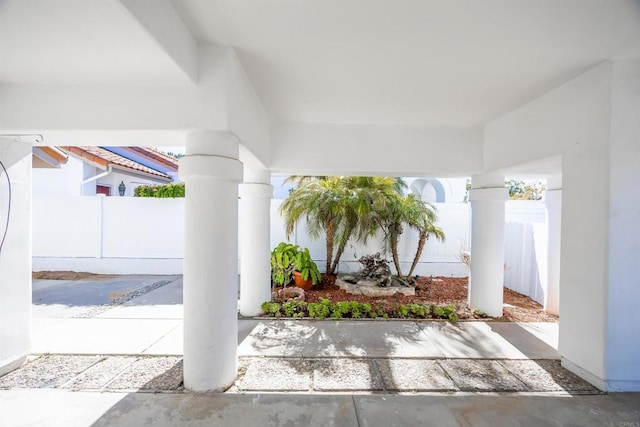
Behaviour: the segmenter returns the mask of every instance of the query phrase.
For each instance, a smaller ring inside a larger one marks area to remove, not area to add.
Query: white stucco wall
[[[95,188],[96,184],[104,185],[111,187],[111,197],[120,197],[118,187],[122,181],[125,185],[125,197],[133,197],[135,188],[142,185],[163,185],[167,183],[163,182],[155,181],[138,176],[134,176],[120,173],[116,169],[113,172],[87,185],[92,185],[95,195]]]
[[[33,169],[33,196],[44,195],[64,195],[75,196],[81,194],[81,183],[85,174],[82,161],[73,157],[69,157],[67,163],[58,168],[41,168]]]
[[[0,138],[0,159],[4,163],[11,181],[11,206],[8,231],[0,256],[0,375],[17,367],[24,359],[30,349],[31,331],[31,145]],[[9,203],[8,187],[5,173],[0,170],[0,239],[4,229]]]
[[[478,128],[381,126],[324,124],[271,123],[271,161],[269,169],[276,173],[294,173],[302,175],[355,175],[428,176],[454,177],[465,176],[482,171],[482,130]]]
[[[228,97],[228,127],[262,164],[267,165],[270,159],[269,130],[269,119],[241,62],[236,53],[233,49],[228,49],[228,70],[229,74]]]
[[[627,306],[631,301],[638,302],[637,275],[632,267],[638,258],[638,200],[628,194],[637,188],[639,164],[637,146],[638,76],[637,63],[607,63],[602,64],[487,126],[485,130],[485,165],[487,169],[498,169],[558,154],[562,155],[562,230],[560,292],[561,315],[559,345],[564,364],[603,389],[616,389],[624,377],[631,390],[640,388],[640,347],[637,315]],[[635,341],[628,340],[635,335]]]
[[[607,308],[608,312],[607,325],[607,346],[606,369],[610,388],[614,390],[640,390],[640,311],[638,307],[640,300],[640,277],[637,272],[640,258],[640,61],[614,62],[612,78],[611,113],[611,128],[609,152],[609,245],[608,257],[609,261],[608,278],[609,283]]]

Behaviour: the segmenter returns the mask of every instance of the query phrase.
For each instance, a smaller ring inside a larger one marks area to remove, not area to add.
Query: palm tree
[[[423,201],[419,197],[409,194],[406,199],[407,207],[405,221],[410,227],[418,231],[419,235],[418,244],[410,270],[406,277],[411,277],[415,269],[422,254],[426,242],[432,235],[441,242],[445,241],[445,237],[443,229],[435,225],[437,218],[435,206]]]
[[[280,212],[285,220],[285,229],[288,237],[293,233],[296,224],[304,217],[307,222],[307,233],[311,239],[317,239],[324,230],[326,238],[326,274],[332,274],[331,269],[335,237],[343,217],[342,213],[344,204],[344,193],[341,188],[339,179],[335,177],[329,177],[325,179],[309,180],[301,183],[293,190],[280,207]]]
[[[361,242],[366,243],[369,237],[374,236],[378,230],[380,225],[377,212],[398,196],[406,186],[405,182],[400,178],[384,177],[343,177],[340,182],[346,191],[346,198],[344,202],[343,221],[337,241],[336,255],[331,266],[332,273],[336,271],[340,259],[348,242],[352,237]]]
[[[326,274],[334,274],[348,242],[352,237],[364,242],[377,231],[379,224],[377,213],[406,186],[402,180],[388,177],[291,177],[287,180],[299,183],[280,207],[280,211],[284,218],[287,235],[290,236],[300,219],[307,218],[307,233],[310,238],[317,239],[323,230],[326,237]]]
[[[445,237],[442,229],[434,224],[437,218],[435,207],[428,203],[423,201],[417,196],[413,194],[409,194],[406,196],[400,196],[394,199],[383,209],[378,212],[379,221],[384,234],[384,239],[385,247],[391,254],[397,274],[401,277],[410,277],[413,273],[423,251],[426,241],[432,235],[438,239],[443,241]],[[409,272],[407,276],[402,274],[398,251],[398,245],[400,237],[403,232],[403,223],[419,232],[419,237],[418,246]]]

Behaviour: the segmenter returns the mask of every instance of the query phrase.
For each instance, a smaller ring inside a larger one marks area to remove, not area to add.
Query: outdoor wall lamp
[[[124,196],[126,188],[126,187],[123,181],[122,180],[118,187],[119,193],[120,196]]]

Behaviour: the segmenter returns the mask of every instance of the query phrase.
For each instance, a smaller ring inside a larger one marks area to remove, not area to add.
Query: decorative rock
[[[356,283],[349,283],[343,280],[341,274],[336,280],[335,284],[350,294],[356,295],[379,296],[392,296],[398,293],[409,296],[415,296],[415,289],[412,287],[398,286],[382,287],[378,286],[377,282],[365,280],[361,280]]]

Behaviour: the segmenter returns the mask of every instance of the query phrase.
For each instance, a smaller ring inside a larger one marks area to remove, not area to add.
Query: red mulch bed
[[[395,303],[402,304],[414,303],[444,305],[456,305],[459,318],[463,320],[472,320],[477,319],[499,321],[545,322],[558,322],[558,317],[544,312],[542,306],[530,298],[504,287],[504,303],[503,316],[498,318],[483,318],[473,314],[467,305],[468,278],[438,277],[421,277],[416,280],[416,296],[407,296],[399,294],[386,297],[376,297],[349,294],[335,285],[335,276],[324,276],[322,282],[305,292],[307,302],[318,302],[322,298],[327,298],[333,302],[346,301],[357,301],[363,303],[368,303],[375,307],[382,301],[386,302],[389,307]]]

